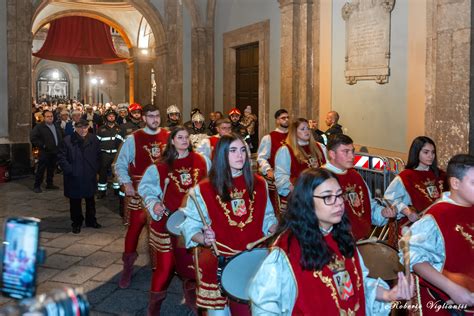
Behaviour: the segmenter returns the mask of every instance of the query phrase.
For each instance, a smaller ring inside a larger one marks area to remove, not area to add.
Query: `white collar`
[[[328,161],[325,165],[321,166],[324,168],[334,173],[339,174],[344,174],[348,171],[339,168],[335,166]]]

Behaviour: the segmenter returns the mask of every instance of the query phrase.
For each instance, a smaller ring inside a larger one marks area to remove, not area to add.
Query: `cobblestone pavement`
[[[118,213],[118,199],[109,188],[107,198],[96,201],[97,221],[104,226],[100,229],[83,228],[80,234],[72,234],[68,199],[63,196],[62,185],[62,175],[54,175],[55,184],[60,186],[61,190],[45,190],[43,185],[43,193],[36,194],[32,191],[34,179],[31,177],[0,184],[0,231],[3,237],[3,223],[8,216],[33,216],[41,219],[40,246],[46,249],[47,255],[44,265],[39,266],[37,281],[37,293],[41,294],[65,286],[83,289],[91,305],[91,315],[145,315],[148,302],[148,293],[151,277],[146,240],[146,229],[141,235],[138,252],[139,256],[135,264],[134,274],[130,288],[121,290],[118,286],[118,281],[122,267],[121,254],[123,250],[124,238],[126,230]],[[167,297],[162,307],[161,315],[194,315],[184,304],[180,280],[175,276],[170,286]],[[0,306],[13,302],[8,299],[0,298]]]

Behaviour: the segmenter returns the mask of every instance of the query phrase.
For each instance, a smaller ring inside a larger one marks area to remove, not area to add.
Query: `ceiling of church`
[[[130,3],[122,1],[105,0],[99,1],[77,0],[73,2],[65,0],[57,0],[50,3],[46,6],[37,14],[32,27],[33,34],[36,34],[40,28],[45,27],[52,20],[59,17],[75,15],[86,16],[96,18],[108,24],[116,29],[120,32],[129,46],[143,48],[149,48],[154,42],[153,35],[146,21],[141,13],[133,7]]]

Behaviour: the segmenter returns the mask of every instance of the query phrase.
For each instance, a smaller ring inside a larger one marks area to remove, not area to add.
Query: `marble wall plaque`
[[[347,84],[354,84],[361,80],[374,80],[380,84],[388,83],[390,54],[390,26],[391,12],[395,4],[395,0],[353,0],[347,2],[342,9],[342,17],[346,23],[346,44],[345,67],[345,76]]]

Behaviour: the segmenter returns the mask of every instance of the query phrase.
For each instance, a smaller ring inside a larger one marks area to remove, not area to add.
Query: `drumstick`
[[[246,249],[249,250],[253,249],[255,246],[263,242],[273,236],[273,234],[269,234],[271,235],[264,236],[261,238],[253,242],[247,244]]]
[[[360,240],[356,242],[356,245],[360,245],[368,243],[373,243],[378,241],[378,238],[376,237],[369,237],[368,239]]]
[[[170,182],[169,178],[167,176],[164,181],[164,188],[162,196],[162,201],[163,205],[165,208],[164,214],[162,215],[169,216],[170,214],[170,212],[168,208],[167,209],[164,203],[164,199],[167,191],[168,186]]]
[[[410,262],[409,245],[409,241],[411,237],[412,233],[410,228],[405,226],[402,230],[402,236],[400,248],[402,249],[403,257],[404,261],[405,273],[407,280],[409,280],[410,272]]]
[[[202,222],[203,222],[204,228],[205,229],[207,229],[209,226],[206,221],[205,217],[201,208],[197,200],[193,190],[190,190],[188,194],[189,196],[193,201],[196,206],[197,209]],[[211,245],[216,255],[216,256],[220,256],[220,254],[217,248],[216,242],[214,240]]]

